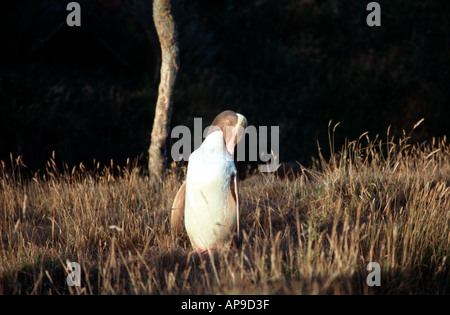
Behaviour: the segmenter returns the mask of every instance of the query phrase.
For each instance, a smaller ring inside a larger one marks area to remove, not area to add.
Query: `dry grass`
[[[0,294],[332,294],[448,294],[450,290],[450,265],[448,256],[450,245],[450,147],[443,141],[420,146],[408,146],[406,137],[394,143],[393,139],[371,141],[363,134],[359,140],[348,143],[327,162],[320,154],[313,171],[313,180],[284,181],[268,176],[254,175],[241,182],[242,212],[241,224],[243,239],[241,248],[224,251],[213,257],[192,255],[186,234],[176,239],[170,234],[169,215],[171,203],[181,182],[180,175],[169,173],[164,183],[152,182],[131,168],[122,169],[112,166],[89,173],[83,167],[59,172],[51,161],[45,173],[26,180],[20,173],[21,159],[13,160],[14,171],[2,165],[0,173]],[[67,287],[65,267],[67,260],[81,263],[82,287]],[[373,260],[381,265],[381,287],[370,287],[366,284],[367,264]]]

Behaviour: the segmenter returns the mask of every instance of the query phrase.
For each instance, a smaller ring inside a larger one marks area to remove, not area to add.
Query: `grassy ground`
[[[181,182],[180,169],[168,174],[164,183],[152,182],[132,168],[121,169],[114,165],[89,172],[82,167],[60,170],[50,161],[45,172],[27,180],[19,174],[21,159],[12,160],[16,170],[7,169],[3,161],[0,171],[0,294],[296,294],[450,294],[450,148],[445,140],[416,146],[408,146],[407,139],[395,140],[390,138],[369,140],[365,134],[358,140],[349,142],[327,161],[319,154],[310,179],[302,178],[292,181],[254,174],[241,182],[242,213],[241,222],[243,241],[240,249],[232,248],[213,257],[192,255],[187,236],[171,237],[169,218],[171,204]],[[81,267],[81,287],[69,287],[66,283],[66,261],[77,261]],[[369,273],[365,268],[369,262],[379,262],[381,269],[381,286],[369,287],[365,281]]]

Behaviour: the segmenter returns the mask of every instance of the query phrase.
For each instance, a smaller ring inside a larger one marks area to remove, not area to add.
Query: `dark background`
[[[332,0],[226,0],[173,0],[173,14],[178,25],[181,67],[176,81],[172,127],[181,124],[193,128],[193,117],[202,117],[205,128],[221,110],[232,109],[245,115],[251,125],[280,126],[280,157],[282,161],[297,161],[310,166],[312,156],[317,156],[317,140],[326,153],[328,145],[328,122],[341,123],[336,130],[336,146],[338,150],[345,138],[356,139],[367,130],[372,139],[377,133],[385,140],[388,126],[392,126],[391,135],[401,136],[403,128],[408,133],[416,122],[425,117],[424,123],[413,133],[412,141],[423,141],[449,134],[450,2],[434,0],[377,1],[381,6],[381,27],[369,27],[366,23],[368,1]],[[31,1],[5,1],[0,12],[1,33],[0,86],[0,160],[10,161],[10,152],[15,157],[20,155],[30,170],[41,169],[55,152],[57,160],[72,166],[81,163],[91,167],[93,159],[108,165],[112,158],[118,165],[134,159],[145,168],[159,80],[160,50],[152,19],[151,1],[113,0],[81,0],[81,27],[67,27],[67,1],[47,0]]]

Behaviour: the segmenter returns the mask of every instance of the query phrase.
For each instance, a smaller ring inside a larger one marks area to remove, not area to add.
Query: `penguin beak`
[[[227,127],[226,133],[226,148],[228,152],[231,156],[234,156],[234,149],[236,145],[241,139],[243,137],[244,131],[247,125],[247,121],[245,117],[242,115],[237,113],[238,117],[238,121],[236,125],[233,127]]]
[[[230,156],[233,156],[234,154],[234,149],[237,143],[237,130],[236,126],[234,127],[227,127],[226,144],[226,148]]]

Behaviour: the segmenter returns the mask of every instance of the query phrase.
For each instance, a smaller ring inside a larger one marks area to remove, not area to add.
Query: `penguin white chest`
[[[224,145],[223,134],[220,130],[211,134],[206,138],[201,147],[192,153],[189,159],[186,181],[185,224],[188,235],[194,248],[203,250],[210,249],[215,249],[222,246],[229,241],[236,227],[237,214],[236,211],[236,204],[232,201],[233,195],[230,186],[237,173],[233,158],[227,154]]]

